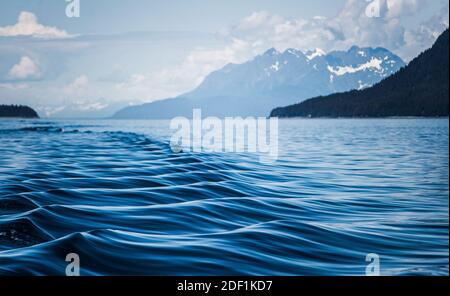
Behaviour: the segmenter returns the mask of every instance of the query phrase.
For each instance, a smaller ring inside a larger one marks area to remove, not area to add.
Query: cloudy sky
[[[168,0],[80,0],[80,18],[69,18],[66,14],[66,7],[69,3],[64,0],[1,0],[0,5],[0,103],[29,105],[37,109],[42,116],[69,117],[108,116],[121,107],[175,96],[195,88],[207,74],[228,64],[244,62],[272,47],[282,50],[293,48],[304,50],[320,48],[326,51],[347,49],[353,45],[387,48],[400,56],[407,62],[431,45],[442,31],[448,27],[449,9],[447,0],[318,0],[313,1],[301,0]],[[374,15],[374,10],[367,10],[368,5],[373,5],[374,1],[379,1],[379,15]]]

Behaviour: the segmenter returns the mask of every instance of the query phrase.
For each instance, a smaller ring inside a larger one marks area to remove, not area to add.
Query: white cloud
[[[366,15],[366,8],[369,2],[361,0],[347,0],[343,9],[336,17],[332,18],[317,16],[310,19],[289,19],[263,11],[255,12],[243,19],[235,25],[221,32],[231,39],[230,45],[220,50],[197,50],[191,53],[188,58],[188,63],[197,65],[198,69],[204,69],[205,71],[193,71],[194,75],[198,75],[196,81],[201,81],[201,77],[206,72],[215,70],[228,63],[241,62],[272,47],[282,51],[288,48],[295,48],[305,51],[315,48],[321,48],[328,52],[334,50],[345,50],[354,45],[384,47],[395,52],[407,61],[418,55],[422,50],[432,45],[437,36],[448,26],[448,3],[445,4],[439,16],[433,16],[429,22],[421,25],[420,32],[408,30],[403,24],[404,17],[413,17],[428,4],[430,0],[380,0],[381,13],[379,18],[371,18]],[[196,68],[192,65],[189,69]]]
[[[16,24],[11,26],[0,27],[0,37],[28,36],[39,38],[46,38],[50,39],[57,38],[66,38],[71,36],[65,31],[59,29],[55,27],[49,27],[39,24],[37,17],[33,13],[25,11],[22,11],[19,16]]]
[[[425,6],[429,0],[386,0],[385,5],[387,5],[387,9],[386,10],[388,19],[389,18],[396,18],[401,16],[410,15],[411,15],[418,11],[419,8]]]
[[[97,102],[91,102],[87,100],[83,100],[81,101],[77,101],[74,103],[75,109],[82,111],[97,111],[102,110],[108,107],[109,105],[105,103]]]
[[[131,99],[133,104],[137,104],[172,97],[189,90],[192,88],[192,84],[191,80],[181,74],[183,66],[167,69],[161,69],[154,72],[145,74],[139,73],[133,74],[131,75],[123,81],[115,84],[115,93],[116,97],[126,98]]]
[[[249,16],[240,21],[235,27],[235,29],[244,31],[245,30],[252,30],[257,29],[264,25],[265,26],[273,26],[284,20],[282,18],[276,15],[273,15],[265,11],[258,11],[260,12],[255,12],[253,13]]]
[[[87,89],[89,82],[89,78],[85,75],[81,75],[73,80],[70,84],[63,88],[63,90],[66,96],[71,97],[81,97],[87,94]]]
[[[402,24],[405,17],[414,17],[431,0],[380,0],[381,8],[380,18],[369,18],[366,14],[366,7],[370,2],[362,0],[347,0],[343,8],[336,17],[328,18],[321,16],[316,16],[310,19],[289,19],[264,11],[255,12],[228,28],[222,29],[219,33],[222,37],[229,38],[229,45],[219,49],[212,49],[198,48],[190,53],[182,64],[175,68],[163,70],[145,79],[147,85],[157,84],[153,90],[147,90],[151,94],[159,93],[163,99],[162,93],[174,95],[188,91],[199,85],[208,74],[223,67],[229,63],[242,63],[272,47],[282,51],[291,47],[305,51],[316,48],[320,48],[327,52],[334,50],[346,50],[354,45],[377,47],[384,47],[398,54],[407,62],[419,54],[422,50],[431,46],[434,41],[443,30],[448,27],[448,3],[445,4],[439,16],[433,16],[428,22],[423,24],[416,30],[409,30]],[[123,85],[136,87],[131,81]]]
[[[77,77],[69,86],[70,89],[77,90],[84,88],[89,82],[89,78],[85,75],[80,75],[82,76]]]
[[[116,85],[116,88],[121,91],[127,91],[129,96],[141,101],[151,101],[173,97],[190,91],[201,83],[207,75],[229,63],[240,63],[244,62],[258,53],[257,51],[252,51],[252,45],[235,37],[229,45],[221,49],[216,49],[198,48],[190,53],[181,64],[173,67],[163,69],[146,75],[138,74],[133,75],[124,82]]]
[[[116,90],[125,97],[131,97],[135,100],[145,102],[174,97],[180,94],[188,92],[200,84],[207,75],[229,63],[240,63],[244,62],[258,53],[257,51],[252,51],[252,45],[235,37],[229,45],[221,49],[216,49],[198,48],[190,53],[181,64],[173,67],[161,69],[151,73],[143,74],[133,74],[124,81],[115,85]]]
[[[39,106],[35,108],[39,113],[39,114],[44,116],[45,117],[50,117],[61,112],[66,109],[66,106]]]
[[[222,49],[202,49],[200,48],[190,53],[180,69],[178,73],[182,75],[191,76],[191,80],[196,84],[200,84],[204,76],[224,66],[229,63],[242,63],[259,52],[251,50],[255,47],[247,41],[237,38],[233,38],[230,44]]]
[[[9,77],[13,79],[26,79],[31,77],[35,77],[39,76],[40,72],[39,68],[36,62],[31,59],[31,58],[27,56],[23,56],[25,57],[22,57],[18,64],[14,65],[9,72]]]
[[[405,32],[405,45],[403,51],[406,55],[411,56],[415,56],[419,52],[423,51],[431,45],[444,29],[449,27],[449,9],[448,4],[435,14],[426,22],[422,24],[416,29]]]
[[[141,74],[134,74],[130,76],[126,81],[116,84],[116,88],[120,90],[125,89],[138,89],[146,85],[145,84],[147,81],[148,83],[146,75]]]
[[[51,106],[42,114],[55,114],[55,112],[69,112],[69,109],[107,110],[116,104],[132,102],[136,104],[172,97],[190,91],[201,83],[205,76],[229,63],[242,63],[272,47],[281,51],[291,47],[305,51],[319,47],[326,52],[333,50],[345,50],[353,45],[386,47],[408,60],[433,43],[436,38],[448,25],[448,4],[428,21],[415,28],[407,27],[418,21],[404,21],[424,15],[419,13],[430,0],[382,0],[381,18],[368,18],[365,14],[365,9],[368,2],[364,0],[347,0],[343,9],[331,18],[317,16],[309,19],[297,18],[289,18],[263,11],[257,11],[233,25],[223,29],[214,44],[208,40],[204,43],[208,47],[198,47],[189,52],[181,51],[186,56],[184,60],[175,59],[166,63],[157,63],[151,58],[160,56],[149,52],[139,56],[140,49],[135,49],[137,54],[132,57],[119,55],[115,50],[108,51],[107,47],[93,47],[90,40],[73,38],[29,43],[32,47],[22,49],[22,44],[17,45],[23,55],[32,61],[18,63],[16,73],[27,73],[17,69],[33,69],[24,65],[34,64],[35,75],[40,78],[43,73],[54,80],[43,79],[38,82],[30,82],[28,88],[11,82],[12,74],[0,85],[1,99],[22,102],[34,105]],[[65,31],[40,25],[33,14],[22,12],[17,24],[9,27],[0,27],[0,36],[28,36],[42,38],[59,38],[70,37]],[[63,77],[47,75],[55,67],[63,64],[56,58],[70,56],[71,62]],[[119,73],[115,80],[106,81],[99,79],[102,69],[107,71],[113,57]],[[94,54],[95,62],[100,66],[92,68],[92,58],[89,54],[100,48],[101,54]],[[87,51],[89,59],[83,60],[84,54],[71,54],[81,49]],[[3,38],[6,46],[10,48],[9,39]],[[354,69],[333,69],[333,71],[351,71]],[[68,76],[73,77],[71,81],[61,82]],[[53,57],[48,59],[44,52]],[[72,53],[65,55],[59,53]]]
[[[13,90],[13,91],[26,89],[30,87],[29,86],[28,84],[20,83],[0,83],[0,89]]]

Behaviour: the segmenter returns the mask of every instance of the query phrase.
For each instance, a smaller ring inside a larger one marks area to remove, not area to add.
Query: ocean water
[[[379,254],[381,275],[449,275],[449,119],[325,120],[280,120],[280,157],[275,164],[261,164],[256,155],[244,153],[172,153],[168,144],[170,133],[168,121],[46,120],[0,120],[0,275],[65,275],[67,253],[79,253],[82,275],[365,275],[366,255],[372,253]]]

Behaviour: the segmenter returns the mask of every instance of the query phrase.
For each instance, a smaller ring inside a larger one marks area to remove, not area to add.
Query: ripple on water
[[[376,252],[381,258],[381,272],[386,275],[448,275],[448,121],[432,120],[300,120],[280,122],[280,160],[271,166],[258,163],[256,155],[209,153],[172,153],[165,137],[149,136],[144,131],[163,131],[166,123],[147,122],[109,121],[86,122],[82,121],[0,121],[0,232],[0,274],[62,275],[65,269],[65,255],[75,252],[81,256],[83,275],[362,275],[365,271],[365,255]]]

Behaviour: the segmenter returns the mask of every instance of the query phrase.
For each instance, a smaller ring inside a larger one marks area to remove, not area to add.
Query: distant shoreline
[[[0,116],[0,120],[31,120],[42,119],[39,117],[14,117]]]
[[[449,119],[449,116],[434,116],[436,117],[430,116],[403,116],[381,117],[303,117],[299,116],[293,117],[280,117],[274,116],[271,118],[277,118],[280,120],[297,119],[306,119],[310,120],[319,119]],[[160,118],[162,119],[150,118],[147,119],[143,118],[139,118],[135,119],[129,118],[90,118],[90,120],[96,120],[100,119],[109,120],[130,120],[141,121],[152,120],[156,121],[165,120],[170,120],[173,118]],[[60,119],[65,119],[63,118],[57,118]],[[187,119],[192,119],[191,117]],[[266,118],[270,118],[270,116]],[[258,116],[253,116],[256,117]],[[247,117],[242,117],[245,118]]]
[[[273,117],[282,120],[301,119],[310,120],[331,119],[335,120],[346,119],[365,119],[369,120],[378,119],[382,120],[395,119],[423,119],[421,120],[428,119],[449,119],[449,117],[406,117],[408,116],[403,117],[399,116],[400,117],[310,117],[312,118],[306,117]],[[62,117],[54,118],[51,117],[47,118],[42,118],[48,120],[63,120],[67,121],[74,120],[103,120],[107,121],[111,120],[112,121],[168,121],[173,118],[166,118],[156,119],[152,118],[146,119],[140,118],[136,119],[126,118],[111,118],[107,117],[101,118],[102,117],[96,118],[60,118]],[[12,118],[2,118],[5,119],[14,119]],[[19,119],[25,119],[23,118],[16,118]]]
[[[38,119],[39,117],[38,113],[33,109],[27,106],[19,105],[0,105],[0,118],[9,118],[30,119]]]
[[[320,119],[366,119],[370,120],[375,119],[449,119],[449,117],[447,116],[434,116],[436,117],[430,116],[402,116],[382,117],[298,117],[300,116],[294,117],[277,117],[275,116],[271,118],[277,118],[281,120],[298,119],[305,119],[309,120]]]

